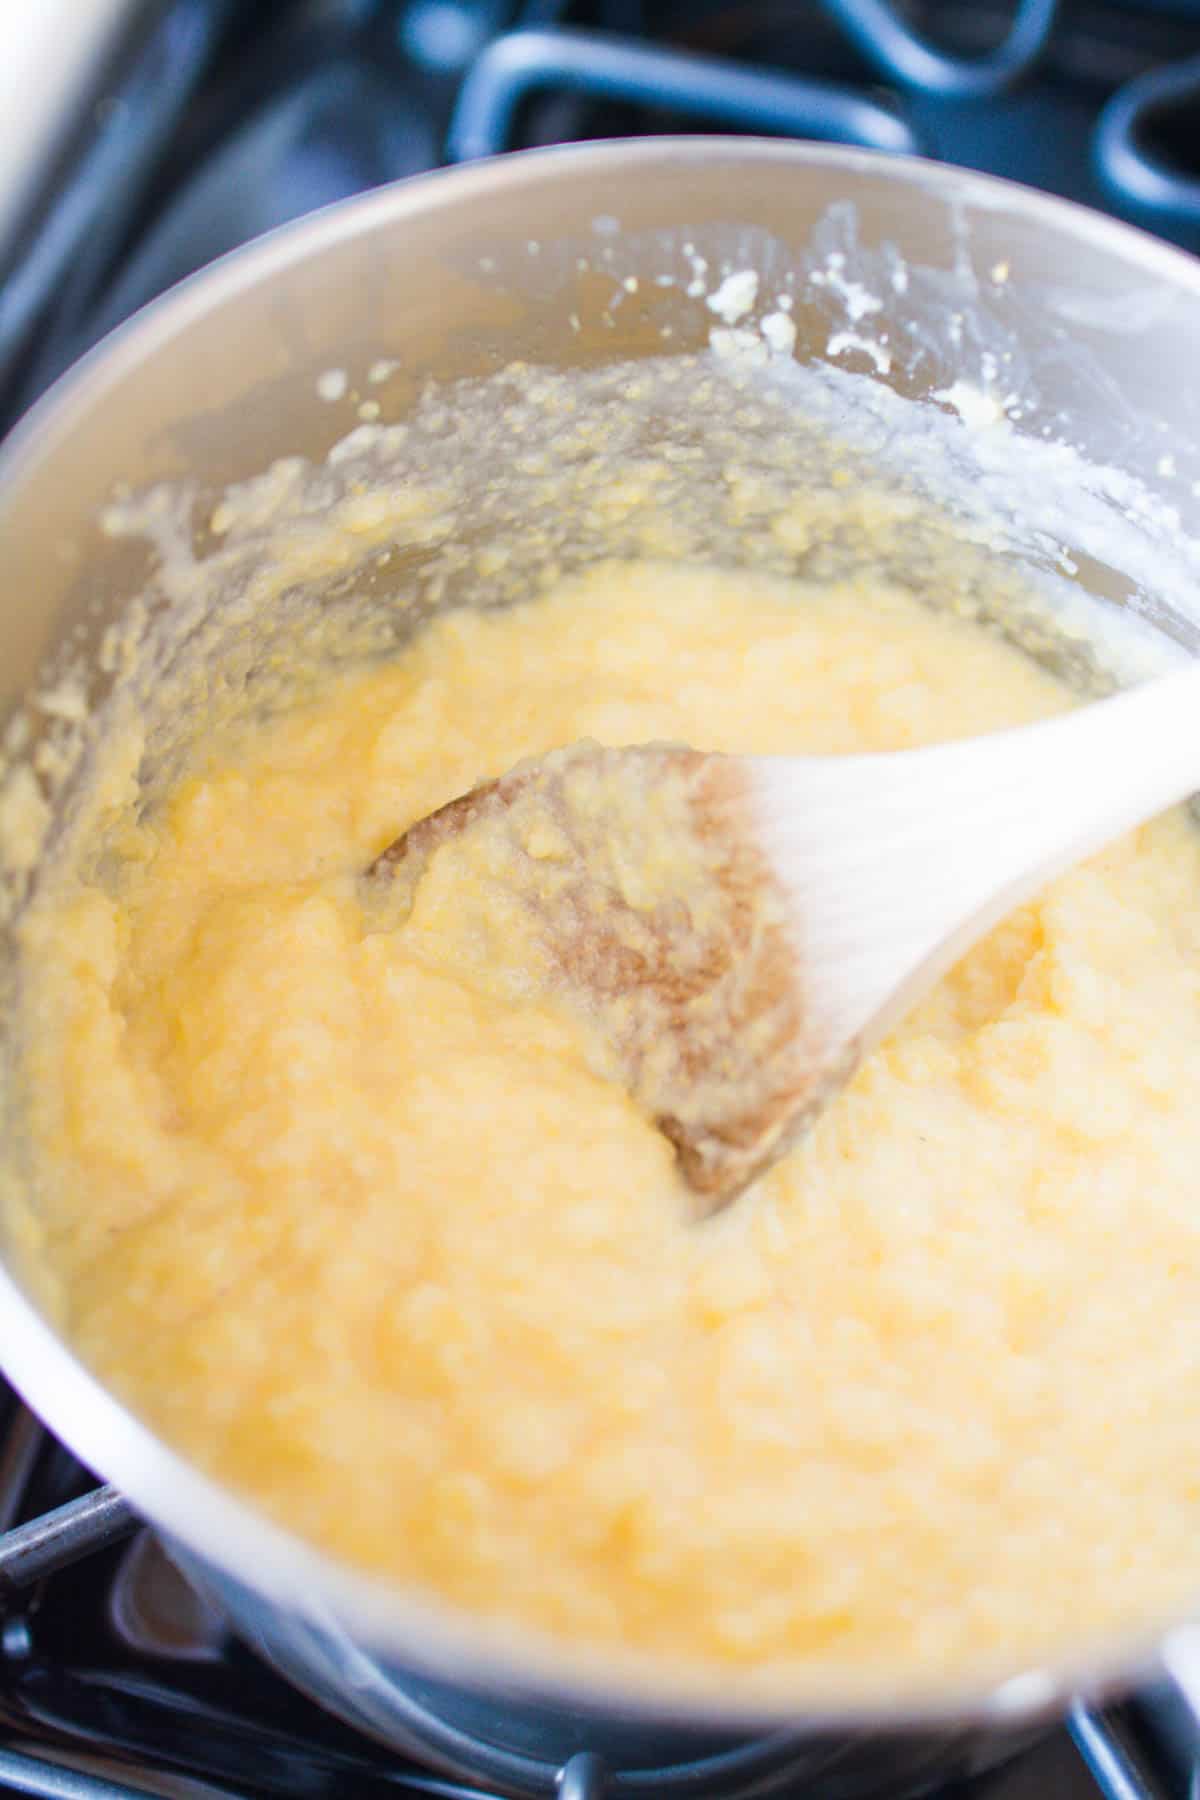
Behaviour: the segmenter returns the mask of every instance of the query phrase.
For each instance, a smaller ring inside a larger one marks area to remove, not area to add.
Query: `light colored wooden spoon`
[[[782,1154],[903,1012],[981,935],[1056,874],[1200,787],[1200,665],[1028,727],[914,751],[834,757],[723,757],[660,744],[619,750],[583,743],[533,760],[453,801],[390,844],[368,871],[370,881],[413,890],[432,855],[455,840],[487,874],[480,892],[518,905],[544,955],[547,985],[597,1024],[634,1099],[673,1141],[699,1213],[718,1211]]]

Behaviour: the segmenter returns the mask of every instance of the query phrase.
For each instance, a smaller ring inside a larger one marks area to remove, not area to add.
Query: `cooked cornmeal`
[[[698,568],[609,563],[515,609],[437,616],[392,661],[333,676],[319,698],[217,741],[160,805],[115,827],[104,856],[68,856],[24,923],[22,1083],[37,1207],[70,1338],[93,1368],[171,1443],[313,1542],[437,1601],[549,1642],[796,1696],[974,1678],[1148,1622],[1200,1590],[1200,844],[1182,813],[1138,831],[1007,920],[908,1017],[788,1158],[720,1217],[695,1225],[671,1146],[597,1062],[580,1018],[459,954],[453,867],[434,853],[403,923],[383,921],[365,898],[362,871],[411,822],[517,760],[584,737],[612,745],[668,740],[731,753],[893,749],[1031,720],[1070,703],[1053,679],[997,636],[874,582],[816,587]]]

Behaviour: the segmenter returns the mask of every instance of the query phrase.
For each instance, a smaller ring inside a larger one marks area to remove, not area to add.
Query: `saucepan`
[[[782,358],[822,380],[830,405],[852,408],[864,438],[886,447],[924,419],[910,455],[988,509],[1008,552],[1052,570],[1181,655],[1200,651],[1200,398],[1200,263],[1132,229],[1032,191],[926,161],[784,142],[687,138],[541,151],[418,179],[326,211],[237,253],[159,302],[89,355],[18,427],[0,457],[0,709],[13,709],[65,642],[86,659],[144,583],[143,552],[100,528],[113,494],[181,480],[215,494],[284,457],[321,458],[371,410],[375,375],[393,419],[418,402],[424,383],[492,374],[513,362],[579,371],[651,356],[711,354]],[[1076,1697],[1167,1674],[1200,1706],[1199,1595],[1185,1593],[1152,1642],[1098,1644],[1082,1663],[1021,1671],[999,1685],[893,1707],[831,1706],[815,1717],[550,1669],[501,1648],[481,1631],[335,1564],[181,1461],[122,1407],[73,1355],[11,1271],[0,1274],[0,1361],[6,1375],[59,1437],[130,1499],[246,1638],[302,1689],[368,1733],[516,1795],[612,1793],[892,1795],[999,1756]]]

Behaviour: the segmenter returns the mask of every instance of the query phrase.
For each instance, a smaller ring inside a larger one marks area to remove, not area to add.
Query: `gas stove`
[[[663,132],[729,131],[807,137],[921,154],[1014,178],[1109,211],[1200,251],[1200,147],[1190,123],[1200,98],[1200,1],[919,0],[403,0],[44,0],[0,19],[0,431],[100,336],[174,282],[259,233],[362,190],[444,164],[536,145]],[[323,1714],[239,1642],[119,1496],[103,1487],[0,1384],[0,1790],[63,1800],[117,1800],[130,1796],[438,1796],[445,1800],[491,1800],[506,1784],[482,1754],[471,1777],[457,1780],[399,1756]],[[998,1770],[962,1769],[939,1800],[1176,1800],[1200,1791],[1164,1691],[1149,1689],[1112,1707],[1083,1705]],[[651,1766],[639,1790],[722,1798],[718,1770]],[[562,1800],[621,1794],[583,1746],[556,1783]],[[896,1800],[929,1787],[901,1758],[887,1793]]]

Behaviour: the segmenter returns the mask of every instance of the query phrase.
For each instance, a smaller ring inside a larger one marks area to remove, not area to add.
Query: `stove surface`
[[[667,131],[739,130],[825,138],[914,151],[1021,180],[1144,224],[1188,248],[1200,249],[1200,143],[1193,128],[1200,91],[1200,1],[932,0],[897,8],[876,0],[240,0],[126,0],[127,28],[68,123],[61,152],[0,259],[0,428],[11,422],[83,350],[157,293],[227,250],[316,207],[443,163],[539,144]],[[0,1539],[0,1791],[82,1800],[215,1793],[311,1800],[342,1794],[466,1797],[482,1792],[412,1765],[323,1714],[238,1643],[143,1528],[131,1535],[123,1504],[113,1498],[85,1517]],[[1196,1777],[1175,1747],[1167,1699],[1153,1691],[1106,1710],[1082,1707],[1005,1767],[938,1790],[943,1800],[1184,1800]],[[73,1502],[96,1484],[0,1387],[0,1533]]]
[[[27,1792],[54,1800],[120,1800],[138,1791],[167,1796],[207,1792],[297,1800],[333,1800],[333,1796],[440,1796],[442,1800],[492,1800],[493,1791],[430,1772],[363,1737],[310,1704],[230,1633],[219,1613],[187,1582],[148,1529],[89,1551],[90,1534],[68,1546],[67,1562],[38,1583],[17,1582],[0,1537],[0,1792]],[[93,1489],[91,1477],[8,1395],[0,1435],[0,1524],[41,1519]],[[997,1772],[937,1788],[934,1800],[1096,1800],[1100,1791],[1068,1730],[1060,1726]],[[1154,1771],[1137,1800],[1164,1800],[1173,1792]],[[895,1800],[914,1791],[905,1782],[894,1789]]]

